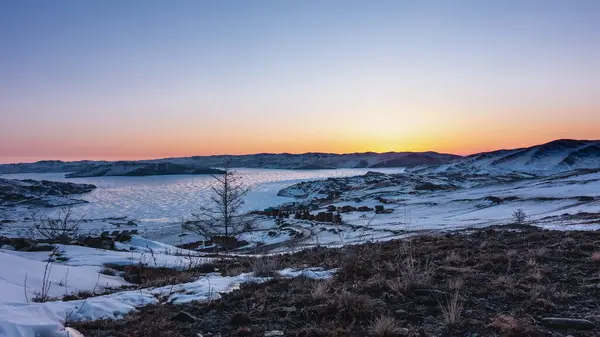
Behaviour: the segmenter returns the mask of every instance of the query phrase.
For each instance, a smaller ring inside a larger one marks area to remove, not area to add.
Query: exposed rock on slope
[[[334,199],[350,191],[362,191],[364,195],[369,195],[369,191],[391,188],[400,193],[417,193],[414,191],[453,190],[459,188],[461,179],[454,179],[449,177],[435,176],[426,176],[402,174],[386,174],[375,172],[368,172],[367,174],[359,176],[338,178],[331,178],[324,180],[302,182],[288,187],[279,191],[278,196],[291,197],[295,198],[312,200],[317,199]]]
[[[84,184],[57,182],[42,180],[43,181],[27,180],[18,180],[0,179],[0,206],[5,206],[10,207],[20,205],[28,206],[49,207],[80,203],[84,203],[87,201],[70,198],[70,196],[89,192],[97,187],[90,184]]]
[[[434,165],[447,163],[451,160],[458,158],[459,157],[453,156],[443,155],[431,152],[426,153],[411,153],[399,158],[395,158],[383,161],[370,167],[374,168],[387,167],[411,167],[419,165]]]

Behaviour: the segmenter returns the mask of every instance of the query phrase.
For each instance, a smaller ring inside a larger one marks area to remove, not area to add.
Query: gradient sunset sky
[[[507,0],[501,1],[337,1],[329,0],[151,1],[147,0],[53,1],[5,0],[0,3],[0,162],[33,161],[41,159],[133,159],[229,153],[285,152],[434,151],[464,154],[496,149],[526,146],[559,138],[600,139],[600,1]]]

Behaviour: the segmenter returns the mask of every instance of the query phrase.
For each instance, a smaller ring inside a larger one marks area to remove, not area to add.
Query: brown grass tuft
[[[279,269],[279,258],[275,257],[267,257],[252,259],[249,262],[253,271],[255,276],[260,277],[264,277],[275,276],[275,272]]]
[[[448,253],[445,259],[446,262],[451,263],[457,263],[461,261],[462,261],[462,257],[457,253],[454,251],[452,251]]]
[[[453,278],[448,281],[449,288],[454,291],[460,290],[464,284],[464,279],[461,277],[455,277],[457,278]]]
[[[504,335],[527,335],[532,330],[530,325],[510,315],[500,314],[492,319],[492,321],[489,326],[498,330]]]
[[[344,291],[338,296],[337,301],[339,307],[347,309],[351,309],[362,312],[369,311],[373,309],[374,305],[374,301],[370,296],[353,293]]]
[[[329,281],[318,281],[313,284],[311,291],[311,295],[313,299],[323,299],[328,297],[329,295],[330,285]]]
[[[388,287],[394,294],[403,296],[407,293],[409,289],[406,283],[400,278],[393,278],[395,279],[388,280],[386,283]]]
[[[516,249],[510,249],[506,251],[506,255],[509,259],[510,258],[517,256],[518,252]]]
[[[439,309],[441,310],[443,319],[446,324],[450,325],[455,324],[459,322],[462,314],[463,304],[462,300],[460,298],[460,292],[457,288],[452,294],[443,301],[439,299],[437,299]]]
[[[541,247],[533,250],[533,255],[537,257],[542,257],[546,255],[547,255],[548,251],[549,250],[545,247]]]
[[[399,328],[397,323],[394,318],[386,316],[381,316],[373,322],[371,326],[371,330],[375,336],[380,337],[394,337],[399,335]]]

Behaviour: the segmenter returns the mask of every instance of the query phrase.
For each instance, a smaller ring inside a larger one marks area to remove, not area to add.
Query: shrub
[[[447,296],[445,301],[438,300],[438,305],[442,313],[442,316],[446,324],[453,324],[457,323],[460,319],[462,312],[463,304],[460,298],[459,289],[455,289],[448,299]]]
[[[523,224],[528,219],[528,215],[521,209],[517,209],[513,214],[513,218],[515,223],[519,224]]]
[[[80,228],[80,224],[84,218],[73,220],[72,206],[62,206],[56,218],[52,218],[45,216],[33,217],[34,227],[37,234],[46,239],[52,241],[69,241],[72,237],[76,235]]]

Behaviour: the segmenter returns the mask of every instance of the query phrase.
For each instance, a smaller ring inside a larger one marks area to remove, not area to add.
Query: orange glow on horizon
[[[500,109],[484,115],[462,111],[458,108],[423,108],[421,114],[404,114],[390,113],[395,107],[377,107],[381,113],[370,113],[371,107],[355,110],[351,117],[341,118],[339,114],[323,114],[320,118],[289,119],[267,123],[264,119],[249,115],[231,121],[224,118],[191,117],[189,121],[162,119],[141,124],[136,120],[118,120],[120,128],[105,132],[111,126],[79,128],[70,127],[69,120],[53,128],[33,130],[26,134],[15,134],[13,139],[3,140],[0,134],[0,162],[28,162],[40,160],[133,160],[226,154],[235,155],[262,153],[292,153],[297,154],[309,152],[340,153],[373,152],[419,152],[430,151],[463,155],[496,150],[533,146],[561,138],[582,139],[600,139],[600,115],[592,109],[579,109],[578,114],[590,116],[584,121],[569,118],[569,109],[560,108],[543,110],[553,119],[543,119],[544,113],[513,111],[509,113]]]
[[[129,160],[144,160],[177,157],[220,155],[247,155],[261,153],[285,153],[300,154],[310,152],[335,153],[339,154],[369,152],[420,152],[431,151],[461,155],[468,155],[476,153],[533,146],[551,141],[560,138],[576,138],[558,135],[554,137],[531,137],[527,139],[503,139],[485,138],[473,144],[470,137],[447,139],[425,139],[411,143],[400,143],[396,146],[392,143],[381,143],[365,141],[344,142],[340,141],[317,144],[310,144],[287,142],[280,144],[267,144],[247,142],[243,147],[237,147],[233,144],[210,148],[190,145],[186,146],[179,146],[175,143],[163,143],[149,151],[143,148],[135,147],[113,151],[98,149],[88,155],[79,155],[75,153],[58,153],[54,155],[47,155],[24,157],[17,156],[0,158],[1,163],[31,162],[41,160],[62,160],[66,161],[89,160],[104,160],[108,161]],[[595,139],[592,133],[586,137],[577,137],[577,139]]]

